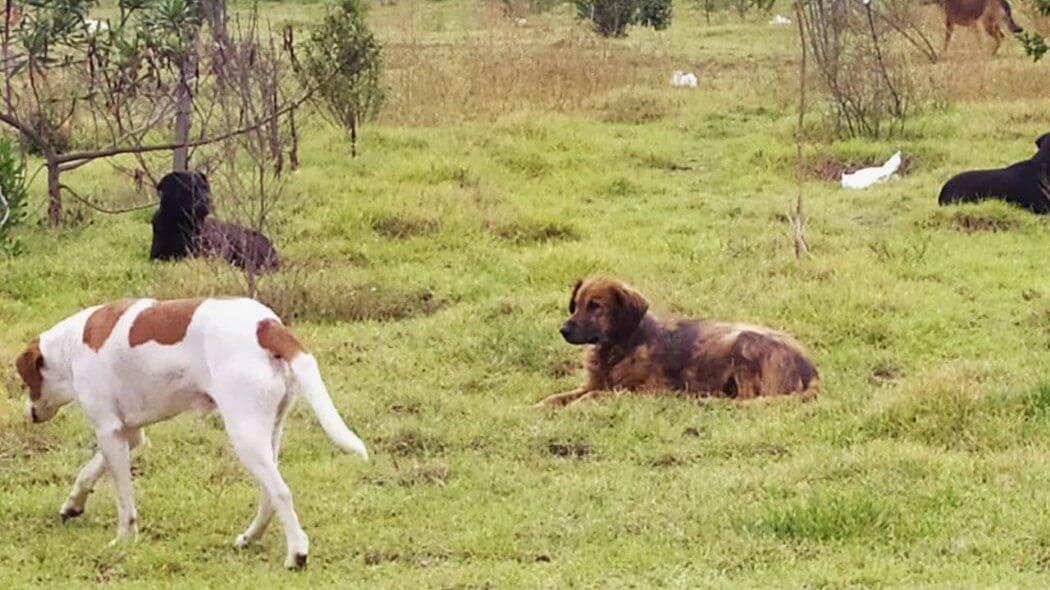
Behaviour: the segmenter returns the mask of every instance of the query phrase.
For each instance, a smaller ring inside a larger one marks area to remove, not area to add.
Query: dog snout
[[[575,328],[575,325],[571,320],[564,323],[560,329],[560,332],[564,339],[569,340],[573,333]]]

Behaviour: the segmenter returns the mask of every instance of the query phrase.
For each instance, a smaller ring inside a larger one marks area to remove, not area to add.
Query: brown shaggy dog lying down
[[[587,358],[587,382],[581,388],[544,398],[537,406],[560,406],[597,397],[614,390],[645,391],[672,390],[695,396],[718,396],[742,399],[793,394],[808,400],[817,394],[819,380],[817,370],[800,344],[790,336],[767,328],[747,324],[679,318],[661,319],[648,314],[648,302],[630,287],[609,278],[595,277],[575,283],[569,306],[570,317],[560,330],[567,343],[578,345],[594,345]]]

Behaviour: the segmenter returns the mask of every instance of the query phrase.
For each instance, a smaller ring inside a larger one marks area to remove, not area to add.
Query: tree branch
[[[92,209],[107,214],[117,214],[141,210],[153,207],[157,205],[155,202],[119,209],[112,210],[106,209],[94,204],[77,193],[67,185],[61,183],[60,188],[68,193],[78,201]]]
[[[60,170],[65,171],[77,168],[95,159],[127,154],[136,154],[171,150],[181,147],[196,147],[221,141],[256,130],[292,110],[297,108],[309,99],[313,92],[312,88],[296,100],[270,115],[249,125],[222,134],[188,142],[168,143],[149,146],[114,146],[101,150],[60,155],[54,159],[62,165]]]
[[[6,113],[0,112],[0,121],[10,126],[23,135],[47,153],[50,149],[48,145],[39,134],[38,134],[31,128],[12,115]]]

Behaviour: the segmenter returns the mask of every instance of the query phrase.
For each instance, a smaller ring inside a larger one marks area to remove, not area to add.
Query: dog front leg
[[[561,407],[567,405],[588,394],[593,390],[586,387],[581,387],[571,391],[559,394],[549,396],[541,400],[533,406],[533,408],[556,407]]]
[[[80,516],[83,512],[88,495],[92,492],[95,484],[102,476],[106,469],[105,459],[100,450],[96,451],[92,458],[86,463],[79,473],[66,500],[60,508],[59,515],[63,521]]]
[[[72,487],[67,499],[60,508],[59,515],[63,521],[78,517],[83,513],[88,496],[92,493],[97,482],[106,472],[106,461],[101,451],[97,451],[80,471]],[[129,448],[133,450],[144,442],[145,438],[142,430],[137,428],[128,430],[128,438]]]
[[[131,487],[129,430],[118,427],[105,427],[98,429],[97,434],[99,448],[114,482],[116,494],[118,521],[118,530],[117,537],[112,541],[111,545],[124,541],[135,541],[137,537],[137,513]]]

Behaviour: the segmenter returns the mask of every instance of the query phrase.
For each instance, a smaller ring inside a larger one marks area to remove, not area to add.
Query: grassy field
[[[805,192],[811,259],[795,260],[786,216],[795,196],[793,144],[797,51],[793,28],[719,14],[711,24],[683,4],[667,32],[635,31],[626,40],[599,40],[573,21],[567,6],[515,26],[483,0],[404,1],[375,8],[371,20],[387,46],[390,99],[379,121],[365,127],[357,160],[336,131],[315,120],[304,125],[303,162],[273,235],[291,267],[263,286],[316,355],[338,407],[375,456],[367,465],[334,450],[303,403],[291,416],[281,466],[312,544],[309,570],[294,574],[283,571],[284,541],[277,524],[257,546],[240,553],[231,544],[253,516],[257,490],[229,448],[219,421],[186,416],[148,429],[152,443],[134,461],[142,536],[138,544],[106,548],[116,529],[112,490],[103,482],[79,520],[62,525],[56,515],[80,464],[92,454],[93,434],[75,406],[42,427],[23,423],[23,393],[7,362],[0,399],[0,579],[5,587],[334,587],[385,588],[1044,587],[1050,575],[1050,237],[1046,221],[1002,205],[938,209],[938,186],[960,169],[1000,165],[1028,157],[1047,125],[1049,66],[1029,63],[1012,41],[992,60],[963,32],[942,64],[915,66],[939,98],[901,137],[882,141],[812,141]],[[791,331],[811,348],[823,375],[823,395],[814,403],[745,404],[660,397],[618,397],[556,413],[530,410],[529,403],[581,381],[580,353],[557,335],[573,280],[592,273],[615,274],[638,287],[659,311],[753,321]],[[56,232],[41,227],[45,194],[35,185],[31,223],[17,233],[24,252],[0,258],[0,357],[11,360],[34,335],[83,306],[127,296],[171,297],[234,291],[237,277],[202,263],[150,264],[148,210],[116,217],[81,211],[75,224]],[[882,160],[898,148],[910,159],[906,176],[866,191],[845,192],[827,170]],[[144,199],[101,163],[69,176],[74,186],[108,204]],[[266,5],[270,18],[309,21],[317,5]],[[666,82],[675,68],[697,72],[698,90],[670,90]]]

